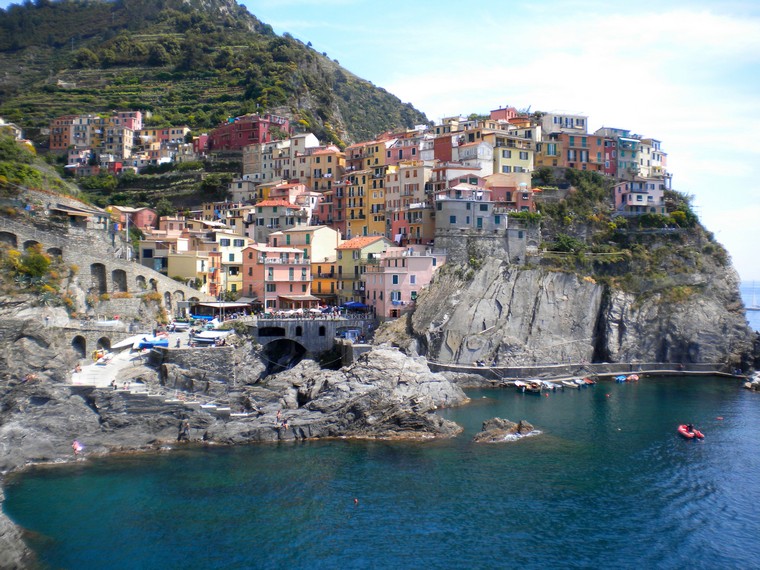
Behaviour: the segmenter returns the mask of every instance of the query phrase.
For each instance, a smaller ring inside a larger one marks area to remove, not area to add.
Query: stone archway
[[[136,285],[139,290],[143,290],[143,291],[147,289],[147,285],[145,276],[141,275],[137,275],[136,278]]]
[[[127,275],[125,270],[119,269],[114,269],[112,272],[112,278],[113,290],[116,292],[128,292]]]
[[[173,294],[173,298],[175,302],[177,302],[184,301],[185,297],[183,291],[175,291]]]
[[[166,309],[170,311],[172,307],[172,297],[171,293],[167,291],[167,292],[164,293],[164,304]]]
[[[16,235],[10,232],[0,231],[0,243],[4,243],[9,245],[15,249],[18,244],[18,240]]]
[[[157,291],[158,289],[158,283],[156,279],[155,278],[151,278],[149,281],[149,285],[151,290],[153,291]]]
[[[264,362],[267,362],[267,373],[271,374],[290,369],[301,361],[307,353],[307,349],[299,343],[290,339],[278,339],[269,343],[262,347],[262,354]]]
[[[111,342],[109,338],[107,337],[102,337],[97,340],[96,347],[98,349],[103,349],[107,351],[110,351],[111,347]]]
[[[91,266],[92,287],[100,294],[107,293],[108,289],[107,284],[106,268],[104,264],[100,263],[93,263]]]
[[[24,251],[30,248],[38,247],[41,246],[40,242],[39,242],[35,240],[28,240],[23,243],[23,249]]]
[[[79,358],[86,358],[87,354],[86,347],[87,342],[84,336],[78,335],[73,338],[71,345],[73,349],[77,354]]]
[[[55,257],[62,258],[63,256],[63,250],[60,248],[55,247],[47,248],[47,252],[50,256]]]

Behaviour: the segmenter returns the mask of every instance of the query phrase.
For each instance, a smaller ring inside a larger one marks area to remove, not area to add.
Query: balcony
[[[290,259],[270,258],[258,257],[258,263],[264,265],[310,265],[311,263],[310,258],[298,259]]]

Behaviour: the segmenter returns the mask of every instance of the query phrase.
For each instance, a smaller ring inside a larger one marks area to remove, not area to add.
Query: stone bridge
[[[38,244],[51,256],[60,257],[68,266],[76,265],[79,269],[80,282],[87,293],[99,296],[116,293],[144,294],[154,292],[159,294],[161,303],[170,315],[177,313],[178,301],[207,301],[213,298],[137,263],[117,258],[117,250],[109,244],[110,238],[106,232],[49,224],[46,228],[28,224],[22,224],[5,217],[0,217],[0,241],[22,251]]]
[[[76,352],[79,358],[87,358],[94,350],[101,349],[110,350],[112,346],[121,341],[145,331],[133,330],[125,325],[121,327],[108,327],[93,325],[83,325],[79,327],[71,325],[66,327],[60,327],[59,330],[65,335],[67,340],[70,341],[72,349]],[[148,335],[152,333],[147,332]]]
[[[300,352],[301,356],[308,354],[313,356],[330,350],[335,346],[338,335],[345,331],[358,331],[358,335],[368,336],[372,329],[376,324],[376,319],[359,319],[338,317],[290,318],[262,318],[246,323],[256,341],[268,351],[277,350],[281,352],[291,351]]]

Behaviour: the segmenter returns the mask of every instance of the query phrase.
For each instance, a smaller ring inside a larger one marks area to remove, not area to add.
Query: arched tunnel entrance
[[[289,369],[295,366],[303,359],[307,352],[306,348],[300,344],[290,339],[278,339],[264,346],[262,350],[262,357],[267,369],[267,374],[278,373]]]

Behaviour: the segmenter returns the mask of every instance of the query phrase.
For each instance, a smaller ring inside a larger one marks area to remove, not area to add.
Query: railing
[[[297,260],[274,258],[265,258],[261,257],[257,260],[259,264],[270,265],[311,265],[311,259],[309,258],[301,259]]]

